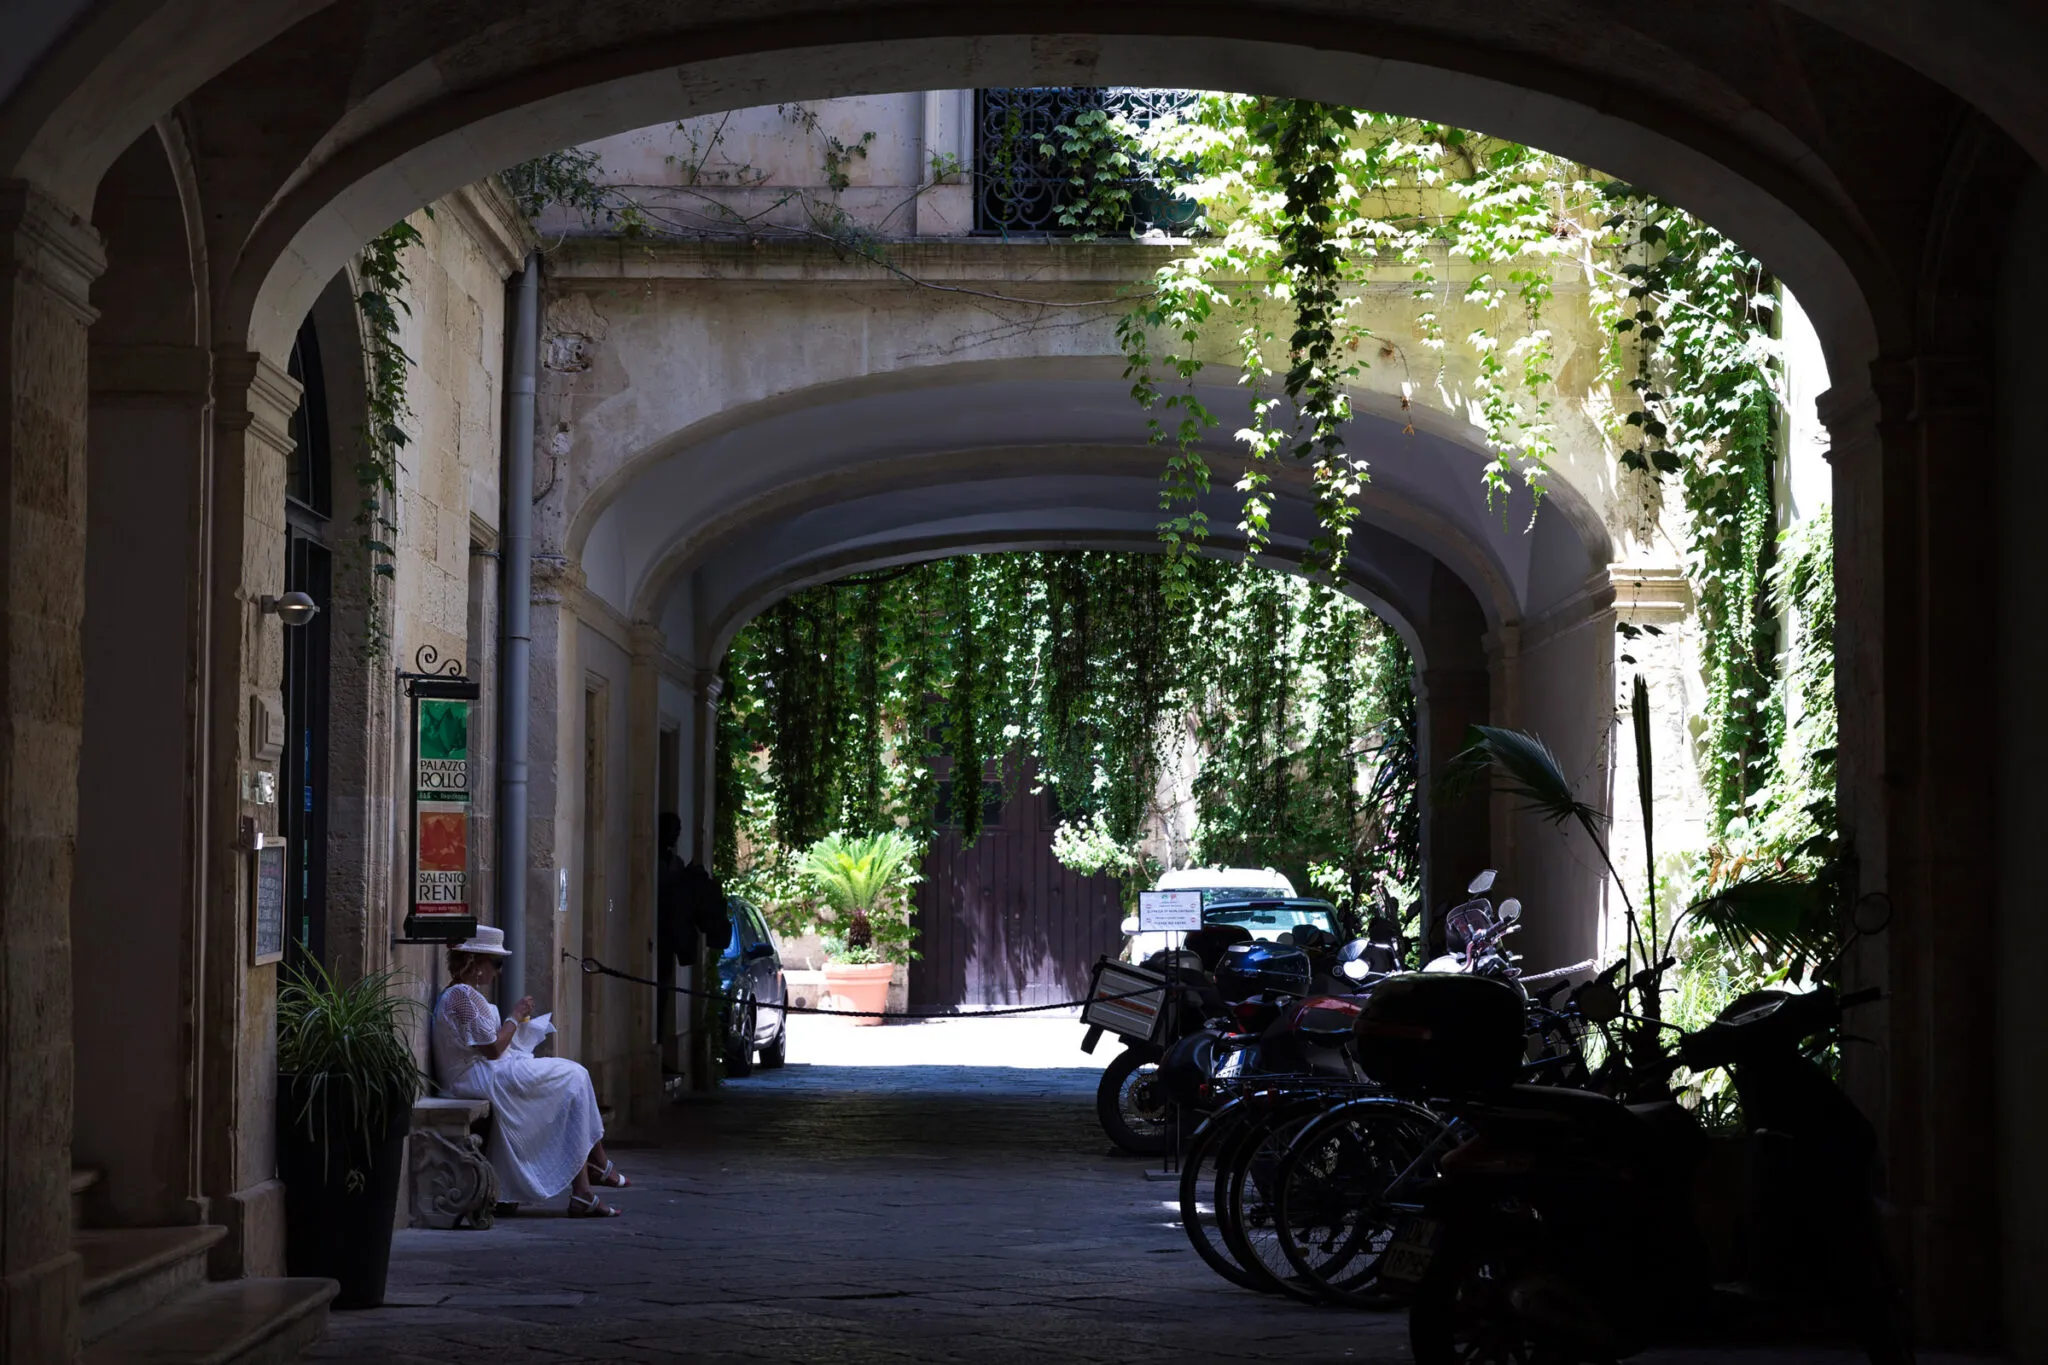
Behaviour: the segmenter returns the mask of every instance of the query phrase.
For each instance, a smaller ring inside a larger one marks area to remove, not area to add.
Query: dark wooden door
[[[973,847],[963,847],[955,830],[942,828],[927,855],[916,899],[921,957],[910,973],[911,1000],[914,1008],[971,1010],[1074,1000],[1084,995],[1096,959],[1120,947],[1120,889],[1115,878],[1082,876],[1061,865],[1052,853],[1052,834],[1058,818],[1049,795],[1033,795],[1025,782],[1014,799],[999,805],[1001,786],[989,783],[985,828]]]

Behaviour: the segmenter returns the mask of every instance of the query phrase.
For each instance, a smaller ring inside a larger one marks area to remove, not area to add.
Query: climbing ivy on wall
[[[1147,884],[1160,858],[1270,862],[1352,901],[1390,888],[1411,899],[1416,839],[1411,668],[1398,639],[1357,603],[1282,573],[1204,559],[1192,565],[1180,597],[1164,597],[1162,556],[1110,553],[973,555],[847,580],[791,595],[744,628],[729,651],[720,711],[719,871],[799,929],[808,913],[793,872],[796,855],[821,833],[898,827],[927,843],[943,823],[972,843],[984,814],[983,773],[1014,797],[1028,780],[1051,788],[1064,819],[1055,847],[1070,864]],[[1193,845],[1171,849],[1164,830],[1168,764],[1186,765],[1179,738],[1192,739],[1197,828]],[[940,767],[950,759],[949,798],[940,810]]]
[[[888,820],[931,834],[942,749],[967,766],[1025,750],[1071,816],[1062,837],[1075,858],[1139,875],[1138,842],[1163,756],[1151,742],[1175,715],[1192,716],[1203,758],[1198,787],[1204,855],[1256,857],[1285,830],[1322,830],[1302,846],[1336,847],[1328,832],[1413,818],[1340,777],[1347,769],[1293,727],[1377,694],[1373,773],[1398,773],[1401,691],[1350,676],[1338,660],[1377,659],[1390,636],[1358,644],[1327,586],[1335,581],[1369,467],[1345,442],[1350,392],[1368,365],[1395,366],[1407,386],[1446,384],[1492,452],[1480,476],[1493,505],[1524,489],[1541,504],[1556,451],[1557,309],[1585,308],[1609,337],[1590,404],[1612,437],[1616,483],[1654,512],[1671,503],[1700,617],[1696,638],[1707,689],[1695,755],[1711,803],[1710,847],[1691,874],[1700,888],[1758,863],[1817,879],[1833,866],[1832,671],[1819,667],[1829,616],[1825,520],[1778,532],[1775,284],[1739,246],[1679,210],[1563,158],[1464,129],[1316,102],[1205,93],[1185,116],[1150,122],[1076,115],[1034,143],[1040,162],[1065,168],[1061,224],[1081,236],[1111,236],[1131,220],[1133,192],[1202,206],[1174,257],[1130,293],[1116,330],[1135,397],[1165,455],[1160,490],[1164,555],[1126,567],[1058,557],[990,556],[822,590],[819,602],[786,604],[736,644],[730,726],[750,759],[734,769],[732,850],[771,847],[795,833]],[[1311,477],[1318,523],[1306,560],[1326,596],[1286,600],[1198,554],[1212,533],[1201,504],[1214,475],[1201,442],[1227,419],[1241,441],[1239,538],[1256,554],[1271,538],[1272,480],[1289,465]],[[1175,663],[1227,602],[1233,627],[1265,651],[1203,661],[1210,681],[1199,696]],[[1416,303],[1412,332],[1375,336],[1355,315],[1365,290],[1405,289]],[[770,695],[778,687],[845,708],[783,753],[773,738],[806,709]],[[954,783],[948,818],[971,838],[982,806],[973,782]],[[1196,388],[1217,381],[1243,393],[1242,414],[1213,412]],[[557,199],[593,190],[588,167],[569,167]],[[812,213],[801,230],[844,248],[851,239]],[[698,216],[653,230],[756,230]],[[859,151],[828,146],[828,187]],[[877,241],[856,247],[893,271]]]
[[[373,238],[364,248],[358,260],[356,307],[363,326],[366,366],[366,414],[355,471],[359,503],[354,522],[357,545],[368,573],[363,586],[364,618],[362,649],[368,658],[381,657],[390,647],[390,621],[382,582],[395,578],[399,460],[410,441],[408,383],[412,361],[398,342],[402,318],[411,312],[404,295],[409,283],[403,260],[403,251],[424,241],[421,234],[409,221],[400,221]]]
[[[1540,498],[1555,445],[1550,389],[1555,360],[1546,319],[1560,267],[1595,274],[1616,233],[1602,218],[1599,184],[1584,168],[1529,148],[1446,126],[1308,101],[1214,94],[1201,96],[1188,117],[1133,131],[1148,165],[1184,170],[1178,191],[1205,208],[1184,251],[1158,271],[1118,327],[1134,397],[1147,412],[1154,440],[1170,448],[1162,483],[1162,539],[1177,564],[1209,533],[1197,502],[1211,484],[1200,440],[1223,420],[1195,391],[1211,365],[1228,362],[1246,399],[1240,532],[1256,550],[1268,537],[1275,463],[1288,458],[1311,471],[1320,531],[1310,549],[1310,563],[1328,574],[1341,560],[1368,468],[1343,442],[1349,386],[1373,359],[1398,364],[1409,382],[1435,382],[1431,357],[1461,346],[1472,362],[1467,406],[1494,455],[1481,474],[1490,499],[1524,485]],[[1419,304],[1417,337],[1376,337],[1351,315],[1364,285],[1404,280]],[[1451,294],[1478,313],[1460,338],[1448,334],[1442,307]],[[1611,290],[1595,288],[1593,306],[1611,311]]]
[[[1797,877],[1833,878],[1832,731],[1832,675],[1817,660],[1832,647],[1825,518],[1797,527],[1800,571],[1778,573],[1778,498],[1774,483],[1780,398],[1773,333],[1777,290],[1758,262],[1709,226],[1641,191],[1532,148],[1437,124],[1310,102],[1204,94],[1187,117],[1129,130],[1137,161],[1186,173],[1176,190],[1204,206],[1186,248],[1158,272],[1118,326],[1133,394],[1168,453],[1161,483],[1161,538],[1178,570],[1210,531],[1198,504],[1212,478],[1200,441],[1222,420],[1195,391],[1211,364],[1229,364],[1244,400],[1241,536],[1258,549],[1269,535],[1271,477],[1282,460],[1310,469],[1320,530],[1309,563],[1327,575],[1339,562],[1367,466],[1344,448],[1345,387],[1371,362],[1400,364],[1405,382],[1438,382],[1453,347],[1467,355],[1466,407],[1494,454],[1481,475],[1490,500],[1523,485],[1540,501],[1555,448],[1551,319],[1563,271],[1589,282],[1576,296],[1611,339],[1597,383],[1614,390],[1606,421],[1621,471],[1655,506],[1671,491],[1681,504],[1686,569],[1699,609],[1698,645],[1708,688],[1697,762],[1710,800],[1712,845],[1695,866],[1691,891],[1703,892],[1760,865]],[[1415,337],[1374,337],[1349,314],[1365,287],[1405,281],[1419,307]],[[1286,802],[1285,773],[1239,775],[1269,817]],[[1780,661],[1780,615],[1799,618],[1792,657]],[[1260,713],[1281,724],[1288,695],[1276,687]],[[1446,302],[1464,305],[1460,337],[1445,322]],[[1239,736],[1256,759],[1257,727]]]

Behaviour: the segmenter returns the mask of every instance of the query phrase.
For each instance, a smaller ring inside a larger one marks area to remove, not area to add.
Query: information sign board
[[[1198,890],[1186,891],[1145,891],[1140,893],[1139,918],[1141,932],[1165,931],[1182,932],[1202,929],[1202,893]]]
[[[285,840],[274,836],[260,836],[263,846],[252,850],[252,962],[257,965],[280,961],[284,954],[287,862]]]
[[[470,897],[471,750],[469,729],[479,685],[457,675],[405,675],[411,700],[410,849],[411,895],[406,924],[406,938],[456,942],[471,936],[476,925],[476,908]]]
[[[417,701],[417,744],[415,761],[416,841],[414,915],[421,917],[467,917],[472,913],[467,894],[469,791],[468,735],[469,701],[461,698],[423,698]]]

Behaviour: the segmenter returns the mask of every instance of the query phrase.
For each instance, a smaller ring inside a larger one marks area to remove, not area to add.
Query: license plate
[[[1379,1269],[1379,1278],[1407,1284],[1420,1283],[1433,1257],[1440,1228],[1433,1219],[1411,1218],[1400,1229],[1384,1253]]]

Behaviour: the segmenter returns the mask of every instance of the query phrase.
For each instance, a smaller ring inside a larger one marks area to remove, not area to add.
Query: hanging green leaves
[[[361,436],[361,455],[354,467],[359,495],[355,519],[356,541],[369,575],[363,585],[364,623],[362,650],[367,658],[381,657],[389,648],[390,622],[381,581],[395,578],[399,463],[401,454],[412,438],[406,426],[412,417],[407,390],[412,361],[398,342],[403,318],[411,313],[404,294],[409,282],[401,254],[424,239],[409,221],[400,221],[369,241],[359,258],[356,306],[363,324],[367,365],[366,416]]]
[[[1028,773],[1054,793],[1064,822],[1057,844],[1078,867],[1139,879],[1159,856],[1271,863],[1352,903],[1393,888],[1411,901],[1417,831],[1411,667],[1398,639],[1357,603],[1284,574],[1203,559],[1186,565],[1186,592],[1169,599],[1163,556],[1066,552],[968,556],[806,590],[772,607],[738,635],[729,655],[720,715],[719,873],[771,907],[800,901],[799,854],[823,833],[860,834],[899,828],[923,846],[943,823],[968,843],[980,834],[984,779],[1016,790]],[[1162,776],[1180,738],[1195,743],[1197,843],[1162,849]],[[950,763],[949,796],[940,810],[938,772]]]

